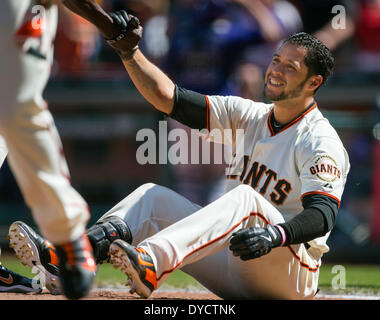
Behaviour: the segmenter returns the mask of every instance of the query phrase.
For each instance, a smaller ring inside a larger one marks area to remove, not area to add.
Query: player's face
[[[272,101],[280,101],[288,99],[300,97],[304,94],[304,88],[308,78],[308,67],[303,63],[307,52],[305,48],[300,47],[290,44],[284,44],[273,56],[273,58],[266,72],[265,79],[264,93],[265,97]]]

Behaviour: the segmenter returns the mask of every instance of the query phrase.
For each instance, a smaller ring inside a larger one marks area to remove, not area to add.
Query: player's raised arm
[[[135,86],[148,102],[152,104],[156,109],[169,115],[173,109],[175,96],[175,84],[168,78],[166,74],[148,60],[139,49],[138,45],[143,33],[143,28],[137,18],[128,14],[123,10],[107,14],[98,3],[92,0],[62,0],[62,2],[68,9],[86,19],[97,27],[110,45],[114,48],[121,58],[126,69]]]

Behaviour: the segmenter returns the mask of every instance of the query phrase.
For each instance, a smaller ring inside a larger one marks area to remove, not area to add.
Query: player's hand
[[[128,14],[124,9],[120,11],[112,12],[108,14],[113,20],[114,37],[110,38],[105,37],[109,45],[116,50],[119,55],[124,59],[131,57],[138,47],[138,44],[142,37],[142,33],[143,29],[138,18],[132,15]]]
[[[107,14],[99,4],[94,0],[61,0],[61,2],[66,8],[80,16],[96,26],[103,35],[111,47],[115,49],[122,59],[129,59],[138,48],[138,44],[142,37],[142,33],[143,29],[138,18],[128,14],[125,10],[116,11]]]
[[[233,253],[234,256],[239,256],[243,261],[252,259],[257,258],[270,252],[272,248],[280,246],[283,240],[280,232],[275,226],[269,225],[265,228],[250,228],[242,229],[232,234],[232,237],[230,241],[230,249]]]

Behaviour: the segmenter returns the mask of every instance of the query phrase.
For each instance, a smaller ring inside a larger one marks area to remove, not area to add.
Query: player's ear
[[[314,91],[321,85],[323,81],[323,77],[320,75],[315,75],[311,77],[310,78],[308,82],[308,89],[312,91]]]

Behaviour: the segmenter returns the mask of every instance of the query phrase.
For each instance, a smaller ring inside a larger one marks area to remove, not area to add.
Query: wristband
[[[286,240],[286,235],[284,229],[280,226],[278,225],[274,226],[278,229],[282,237],[282,242],[280,246],[283,246],[285,244]]]

